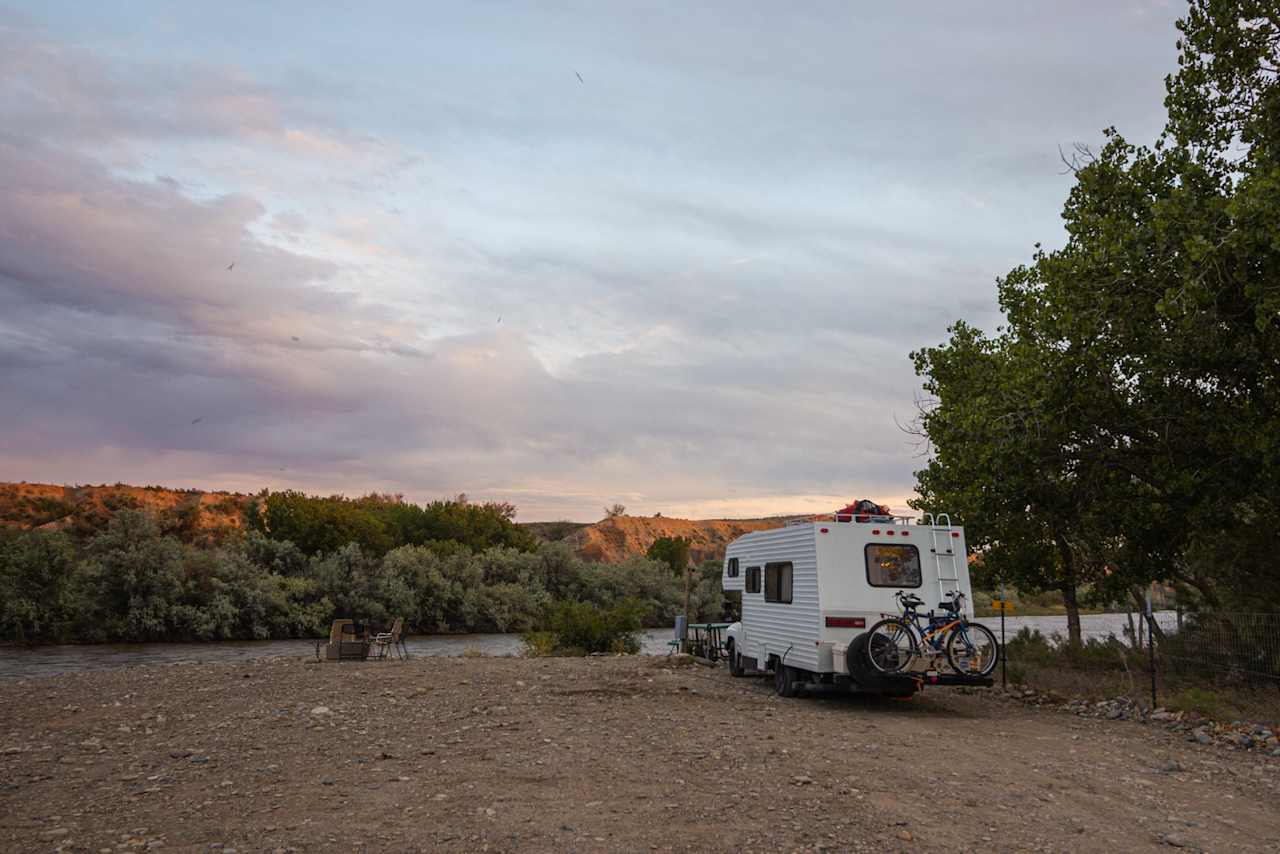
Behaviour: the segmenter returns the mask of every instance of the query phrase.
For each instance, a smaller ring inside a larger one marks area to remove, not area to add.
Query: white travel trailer
[[[900,614],[896,591],[912,592],[931,606],[957,592],[964,594],[964,613],[972,617],[972,600],[963,528],[952,526],[948,517],[855,516],[842,513],[815,521],[801,520],[776,529],[748,533],[728,545],[722,576],[724,590],[742,592],[741,619],[726,631],[725,649],[732,674],[772,670],[779,695],[793,696],[802,683],[822,682],[893,694],[911,694],[922,681],[941,682],[956,681],[931,672],[919,679],[900,674],[889,676],[874,669],[865,653],[865,632],[884,616]]]

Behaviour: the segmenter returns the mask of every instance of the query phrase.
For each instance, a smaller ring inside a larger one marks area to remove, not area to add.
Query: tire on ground
[[[788,698],[795,697],[799,691],[800,680],[798,671],[794,668],[777,661],[774,667],[774,674],[775,690],[778,696]]]
[[[732,677],[743,677],[745,673],[740,657],[735,648],[734,642],[731,637],[726,644],[726,654],[729,672]]]

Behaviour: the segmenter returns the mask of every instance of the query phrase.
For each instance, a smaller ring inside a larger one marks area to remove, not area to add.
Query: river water
[[[55,645],[32,647],[0,647],[0,679],[48,676],[64,673],[132,666],[153,666],[203,662],[232,662],[279,656],[310,657],[314,655],[314,642],[305,640],[75,645]],[[406,642],[411,657],[458,656],[470,650],[490,655],[515,655],[521,650],[520,636],[511,634],[471,634],[467,635],[434,635],[409,637]],[[1015,616],[1006,617],[1006,631],[1010,637],[1022,627],[1037,629],[1046,635],[1066,633],[1066,616]],[[1085,638],[1123,635],[1127,622],[1124,614],[1082,615],[1082,631]],[[642,654],[665,654],[674,629],[647,629],[642,636]],[[1157,622],[1165,629],[1177,625],[1174,611],[1156,613]],[[979,620],[999,634],[999,617]]]

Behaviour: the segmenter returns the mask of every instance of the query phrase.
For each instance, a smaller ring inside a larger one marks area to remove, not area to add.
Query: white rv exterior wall
[[[815,672],[847,673],[844,654],[850,642],[886,614],[899,614],[894,595],[900,588],[924,598],[926,611],[937,606],[944,593],[957,588],[965,595],[967,616],[974,616],[967,560],[967,550],[962,528],[935,529],[925,525],[893,525],[845,522],[817,522],[746,534],[727,547],[722,579],[725,590],[743,590],[739,654],[756,660],[758,668],[767,668],[770,655],[785,656],[785,664]],[[873,543],[916,546],[920,556],[922,584],[918,587],[876,587],[868,582],[865,547]],[[764,602],[763,566],[768,562],[789,561],[793,564],[793,601],[790,605]],[[824,624],[826,617],[863,617],[865,628],[829,628]],[[762,585],[759,593],[744,592],[749,567],[761,566]],[[728,559],[739,559],[739,576],[728,578]],[[939,583],[939,563],[944,575],[956,575],[959,581]],[[942,556],[941,563],[934,554],[935,543]]]
[[[765,666],[771,654],[784,659],[786,664],[812,671],[819,670],[817,642],[819,638],[818,568],[814,525],[804,524],[747,534],[730,544],[726,553],[726,567],[728,558],[739,557],[738,589],[744,588],[749,566],[761,566],[761,592],[742,594],[742,625],[748,628],[741,654],[756,660],[761,668]],[[793,564],[792,603],[766,603],[764,595],[764,567],[765,563],[788,561]]]

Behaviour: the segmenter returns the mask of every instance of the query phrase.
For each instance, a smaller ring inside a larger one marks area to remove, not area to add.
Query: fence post
[[[1146,595],[1146,615],[1148,622],[1148,637],[1149,663],[1151,678],[1151,688],[1152,712],[1157,708],[1157,692],[1154,641],[1155,636],[1154,627],[1154,620],[1152,608],[1152,594],[1149,586]]]
[[[1001,604],[1000,613],[1000,626],[1001,630],[1000,649],[1001,672],[1002,688],[1007,690],[1007,672],[1006,668],[1007,652],[1005,637],[1005,614],[1007,607],[1007,599],[1005,585],[1002,580],[1000,591]]]

